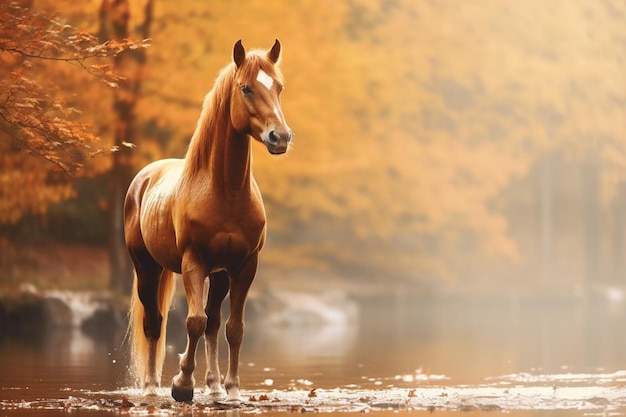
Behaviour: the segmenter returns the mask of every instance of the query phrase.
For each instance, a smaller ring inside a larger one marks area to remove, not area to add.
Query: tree
[[[67,96],[50,82],[57,65],[68,64],[114,87],[122,79],[114,73],[110,65],[99,63],[97,59],[115,56],[124,50],[135,49],[145,45],[125,40],[100,43],[92,34],[63,23],[58,19],[39,13],[16,2],[1,2],[0,8],[0,60],[3,64],[0,73],[0,214],[0,223],[15,223],[26,213],[43,214],[49,205],[75,195],[71,180],[82,173],[85,160],[96,155],[116,150],[115,148],[103,149],[100,145],[98,136],[92,132],[92,124],[81,119],[81,111],[71,96]]]
[[[110,284],[112,289],[128,293],[132,284],[130,260],[124,243],[123,220],[123,205],[126,191],[134,174],[132,159],[127,144],[134,142],[137,135],[136,108],[139,99],[146,57],[145,49],[124,51],[113,57],[113,67],[116,73],[121,74],[125,77],[119,84],[120,88],[115,90],[113,102],[114,124],[114,144],[120,151],[113,155],[109,187],[109,240]],[[100,12],[100,42],[112,40],[118,42],[128,38],[131,14],[129,0],[102,0]],[[153,0],[148,0],[145,5],[140,32],[143,39],[149,39],[153,12]]]

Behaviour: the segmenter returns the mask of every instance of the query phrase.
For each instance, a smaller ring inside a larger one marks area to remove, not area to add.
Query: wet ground
[[[239,403],[215,402],[198,390],[193,404],[178,404],[170,400],[168,389],[162,389],[157,397],[142,397],[137,390],[127,389],[107,392],[103,391],[94,392],[83,390],[64,398],[11,401],[2,401],[3,415],[29,415],[60,412],[79,414],[102,415],[106,414],[177,415],[191,416],[224,412],[240,414],[256,414],[266,412],[329,413],[410,412],[416,414],[436,413],[440,415],[450,415],[478,413],[510,414],[539,415],[558,412],[562,415],[622,415],[626,409],[625,391],[623,387],[610,386],[612,382],[622,385],[625,380],[611,375],[611,382],[606,386],[589,386],[595,376],[580,386],[567,386],[563,387],[510,385],[506,383],[499,386],[488,385],[466,387],[444,386],[404,389],[398,388],[364,389],[343,388],[283,391],[279,390],[262,390],[246,391],[247,400]]]
[[[381,417],[399,413],[448,416],[494,415],[531,416],[626,415],[626,310],[621,302],[541,299],[438,299],[363,300],[342,310],[345,300],[325,307],[325,314],[338,308],[332,319],[314,319],[315,306],[306,311],[290,311],[285,317],[300,317],[291,321],[282,319],[280,313],[251,308],[242,356],[241,374],[245,401],[240,404],[215,403],[198,387],[193,404],[177,404],[170,399],[168,387],[160,389],[158,397],[144,397],[131,387],[122,333],[90,337],[78,329],[48,330],[45,334],[0,338],[0,416],[113,415],[200,415],[281,414],[286,412],[373,413]],[[184,333],[172,326],[163,381],[169,381],[176,371],[177,354],[184,348]],[[199,355],[197,379],[201,381],[205,366]],[[296,303],[302,307],[312,301],[305,298]],[[272,316],[269,324],[260,318]]]

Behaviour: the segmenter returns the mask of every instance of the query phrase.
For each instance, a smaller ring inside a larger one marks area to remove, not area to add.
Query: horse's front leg
[[[230,297],[230,312],[229,317],[226,323],[226,337],[229,344],[229,352],[228,371],[225,380],[225,386],[227,393],[227,401],[242,401],[239,391],[240,382],[239,375],[239,357],[241,344],[243,339],[244,327],[244,309],[248,291],[256,273],[258,254],[256,253],[247,259],[241,268],[233,274],[231,274]]]
[[[223,270],[210,275],[210,280],[209,291],[205,311],[208,317],[207,327],[205,333],[205,341],[206,359],[208,367],[206,375],[206,382],[211,396],[215,399],[222,399],[226,396],[221,384],[221,376],[219,368],[218,351],[218,335],[221,323],[221,305],[229,289],[229,277],[227,271]]]
[[[175,400],[180,402],[193,400],[193,392],[195,383],[193,373],[196,364],[195,357],[198,341],[205,331],[207,323],[207,317],[203,308],[203,290],[206,273],[199,263],[195,262],[191,256],[185,256],[183,259],[183,279],[188,305],[188,313],[186,321],[186,325],[188,336],[186,351],[181,355],[180,366],[180,371],[173,380],[172,391],[172,395]]]

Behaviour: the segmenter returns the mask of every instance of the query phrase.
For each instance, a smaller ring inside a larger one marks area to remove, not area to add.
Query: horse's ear
[[[271,49],[268,53],[267,55],[270,60],[274,63],[277,63],[280,57],[281,45],[278,39],[276,39],[274,44]]]
[[[238,69],[244,61],[246,53],[241,40],[239,40],[235,43],[233,53],[233,59]]]

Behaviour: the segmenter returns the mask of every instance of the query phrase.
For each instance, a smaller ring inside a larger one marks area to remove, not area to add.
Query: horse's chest
[[[195,216],[190,213],[186,217],[184,230],[188,233],[180,242],[184,247],[190,247],[202,257],[210,267],[226,267],[237,264],[245,259],[253,252],[259,249],[264,239],[265,227],[265,215],[262,209],[253,204],[240,205],[234,204],[214,204],[212,210],[206,210],[201,216]]]
[[[244,235],[241,231],[232,230],[234,231],[219,231],[212,236],[204,249],[205,259],[215,267],[228,267],[236,264],[245,259],[252,250],[253,245]]]

